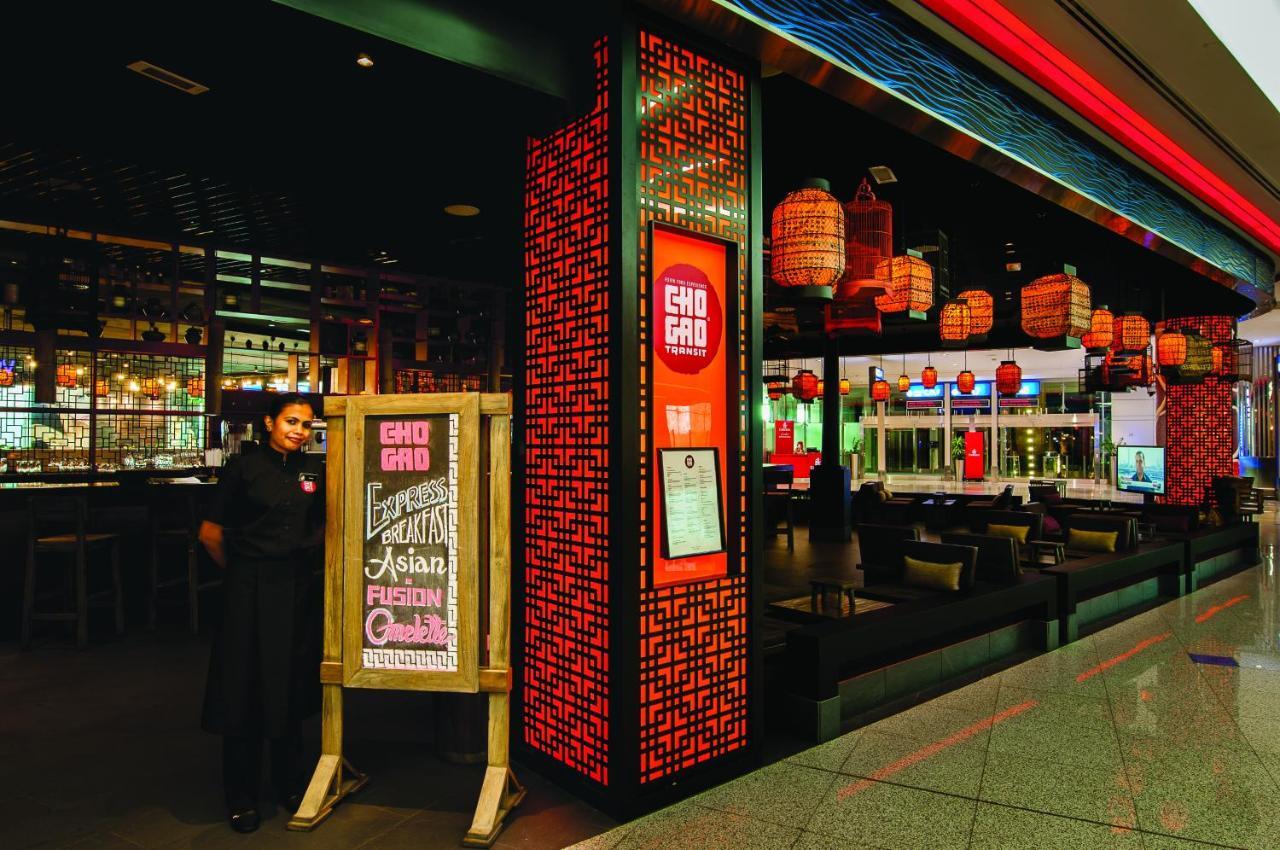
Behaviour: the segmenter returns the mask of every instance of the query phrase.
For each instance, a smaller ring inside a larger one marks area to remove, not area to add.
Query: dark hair
[[[315,409],[311,401],[304,394],[291,392],[287,393],[272,394],[269,398],[266,414],[275,420],[284,408],[293,405],[305,405],[312,408],[314,415]]]

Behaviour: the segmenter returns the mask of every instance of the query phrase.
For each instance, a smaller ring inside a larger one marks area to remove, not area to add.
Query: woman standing
[[[223,735],[223,780],[230,827],[241,833],[257,830],[263,737],[270,742],[272,788],[280,805],[292,814],[298,808],[304,788],[301,770],[301,720],[318,706],[318,644],[309,633],[320,623],[313,613],[320,601],[310,593],[312,572],[323,544],[324,494],[323,466],[319,457],[302,451],[310,437],[314,412],[305,397],[297,394],[273,395],[265,421],[268,443],[254,453],[235,458],[225,467],[212,506],[198,536],[212,557],[224,569],[224,620],[213,646],[202,721],[205,730]]]

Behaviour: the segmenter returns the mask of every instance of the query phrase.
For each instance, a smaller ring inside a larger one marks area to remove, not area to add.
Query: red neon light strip
[[[1250,598],[1249,594],[1244,594],[1232,598],[1223,603],[1212,606],[1200,614],[1196,616],[1195,623],[1202,624],[1220,612]]]
[[[1036,700],[1029,700],[976,722],[945,738],[927,745],[876,771],[868,778],[860,780],[845,787],[838,792],[838,798],[842,800],[854,795],[870,787],[877,781],[883,781],[907,768],[968,739],[980,732],[1023,713],[1035,707],[1040,703]]]
[[[1280,226],[1069,58],[995,0],[917,0],[975,41],[1035,81],[1157,169],[1204,201],[1274,251],[1280,251]]]
[[[1168,632],[1143,640],[1127,651],[1111,658],[1088,670],[1083,672],[1076,677],[1077,683],[1083,682],[1132,657],[1144,650],[1165,640],[1172,636],[1172,632]]]

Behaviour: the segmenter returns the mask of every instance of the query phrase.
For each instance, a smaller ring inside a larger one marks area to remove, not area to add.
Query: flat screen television
[[[1119,445],[1117,449],[1116,470],[1116,487],[1122,491],[1144,493],[1159,495],[1165,494],[1165,449],[1161,447]]]

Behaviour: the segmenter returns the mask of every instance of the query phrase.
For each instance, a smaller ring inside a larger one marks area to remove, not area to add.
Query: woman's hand
[[[206,520],[201,523],[198,534],[198,539],[205,547],[213,561],[220,567],[226,568],[226,556],[224,546],[223,526]]]

